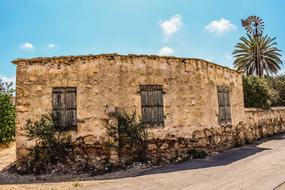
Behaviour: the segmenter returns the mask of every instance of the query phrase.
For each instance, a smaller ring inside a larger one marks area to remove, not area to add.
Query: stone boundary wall
[[[158,138],[149,139],[147,143],[147,157],[149,157],[152,163],[156,164],[182,162],[180,161],[191,159],[194,157],[193,152],[199,152],[203,151],[209,154],[210,153],[218,152],[251,143],[262,138],[285,132],[285,107],[276,107],[269,110],[249,109],[245,109],[246,121],[242,122],[235,126],[229,125],[220,126],[219,128],[214,127],[210,128],[205,128],[201,130],[197,130],[192,133],[192,137],[187,138],[180,136],[176,136],[172,134],[166,135],[164,139]],[[97,155],[95,160],[100,160],[100,158],[104,158],[102,163],[110,163],[111,162],[116,164],[116,160],[112,160],[111,150],[109,155]],[[132,155],[135,151],[129,144],[124,149],[124,160],[130,160],[127,155]],[[89,159],[93,156],[88,155]],[[105,159],[110,158],[109,162]],[[90,150],[88,154],[93,153]]]
[[[254,108],[245,108],[245,115],[248,123],[252,123],[252,124],[260,122],[265,122],[273,118],[277,118],[278,117],[283,118],[281,117],[285,118],[285,107],[273,107],[269,109],[271,110],[265,110]]]
[[[182,160],[187,159],[192,156],[190,151],[194,149],[198,150],[202,150],[208,153],[222,151],[227,149],[252,143],[254,141],[277,134],[281,133],[285,131],[285,107],[276,107],[269,110],[249,109],[245,109],[246,121],[242,122],[235,126],[229,125],[222,126],[219,128],[206,128],[202,130],[198,130],[194,131],[191,138],[182,138],[171,136],[164,139],[154,139],[149,141],[148,150],[148,154],[152,156],[157,159],[162,159],[172,161],[178,161]]]
[[[147,156],[153,164],[158,165],[162,163],[174,163],[194,158],[193,152],[202,152],[211,153],[218,152],[235,147],[241,146],[245,144],[249,144],[257,140],[277,134],[285,132],[285,107],[277,107],[266,111],[257,109],[245,109],[246,121],[242,122],[235,126],[229,125],[220,126],[219,128],[214,127],[210,128],[205,128],[201,130],[197,130],[192,133],[192,137],[187,138],[183,137],[178,137],[172,134],[166,135],[164,139],[155,138],[147,140],[147,147],[146,154]],[[72,153],[74,157],[74,161],[67,163],[68,167],[62,165],[56,166],[56,170],[84,171],[86,167],[90,168],[95,172],[106,172],[109,166],[121,168],[123,164],[119,160],[118,155],[114,148],[106,147],[104,142],[100,142],[90,135],[77,142],[80,142],[80,144],[75,143]],[[123,158],[121,157],[125,162],[131,163],[133,154],[137,151],[128,143],[123,149]]]

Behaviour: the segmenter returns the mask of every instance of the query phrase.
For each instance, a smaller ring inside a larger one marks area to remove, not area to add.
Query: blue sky
[[[285,51],[285,31],[284,12],[285,4],[284,0],[179,0],[56,0],[0,0],[0,78],[12,82],[15,78],[16,67],[10,63],[12,59],[47,56],[112,53],[127,54],[131,53],[140,54],[150,54],[171,55],[181,57],[194,57],[209,60],[222,65],[232,67],[232,60],[231,55],[233,48],[240,36],[245,34],[245,30],[241,26],[240,19],[253,15],[260,16],[265,22],[265,33],[277,38],[278,48]]]

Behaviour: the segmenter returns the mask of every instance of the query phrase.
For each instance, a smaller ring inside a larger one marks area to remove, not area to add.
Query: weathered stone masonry
[[[189,150],[193,149],[197,149],[204,150],[207,152],[216,152],[243,145],[251,143],[262,138],[271,136],[285,131],[285,108],[272,108],[271,110],[265,111],[254,109],[245,109],[246,120],[234,126],[232,125],[226,125],[219,128],[205,128],[202,130],[197,130],[192,133],[192,137],[188,138],[184,138],[172,136],[169,136],[163,139],[154,139],[150,142],[149,147],[149,154],[154,156],[156,158],[163,158],[166,160],[173,160],[177,161],[182,160],[189,157]]]
[[[27,155],[26,148],[32,145],[24,136],[24,127],[27,119],[36,120],[43,114],[52,109],[52,87],[75,87],[77,91],[76,99],[77,105],[77,130],[71,132],[74,137],[93,135],[96,142],[106,141],[104,124],[109,120],[108,114],[118,108],[123,108],[128,112],[136,111],[141,116],[141,102],[140,85],[161,85],[163,89],[163,102],[164,126],[159,128],[149,128],[150,136],[148,153],[154,157],[162,157],[166,159],[187,156],[187,151],[193,148],[199,148],[208,151],[218,151],[258,139],[269,134],[274,134],[284,130],[285,109],[272,110],[267,113],[244,109],[241,73],[203,60],[197,59],[169,57],[129,55],[125,56],[114,54],[103,55],[73,56],[46,58],[20,59],[13,61],[17,66],[17,96],[16,100],[17,122],[17,154],[19,160]],[[217,91],[219,86],[225,86],[229,88],[231,121],[230,125],[220,126],[218,119],[219,113],[218,96]],[[100,154],[94,156],[100,159]],[[111,155],[103,156],[108,159]]]

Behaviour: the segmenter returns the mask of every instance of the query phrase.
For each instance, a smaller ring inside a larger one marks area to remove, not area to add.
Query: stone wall
[[[186,137],[176,136],[172,134],[168,134],[163,138],[155,138],[149,137],[146,142],[147,146],[146,151],[146,156],[151,164],[158,165],[169,163],[174,163],[179,162],[197,157],[197,155],[203,157],[202,153],[209,154],[248,144],[266,137],[285,132],[285,108],[282,107],[278,108],[273,108],[267,111],[255,109],[245,109],[247,120],[236,125],[237,126],[229,125],[221,126],[217,128],[212,127],[194,131],[191,136]],[[92,136],[87,136],[76,140],[73,144],[72,157],[73,162],[68,162],[64,165],[60,164],[47,169],[54,172],[91,172],[95,174],[111,171],[113,169],[125,167],[127,163],[132,163],[132,159],[134,158],[136,151],[132,144],[126,144],[121,150],[121,157],[119,158],[114,148],[107,146],[104,142],[100,142]]]
[[[148,152],[154,159],[162,159],[168,161],[179,161],[193,157],[191,156],[191,150],[202,150],[209,153],[222,151],[227,149],[252,143],[254,141],[277,134],[285,132],[285,107],[278,107],[276,108],[271,108],[269,111],[256,109],[245,109],[246,120],[236,125],[228,125],[217,128],[205,128],[202,130],[197,130],[193,132],[192,137],[188,138],[184,138],[172,136],[168,136],[163,139],[153,139],[149,141]]]
[[[159,84],[163,86],[164,96],[163,94],[165,126],[157,129],[149,129],[149,138],[147,142],[147,155],[153,162],[175,162],[191,158],[194,150],[204,151],[209,153],[220,151],[252,142],[261,138],[284,132],[285,128],[285,108],[273,108],[268,111],[253,109],[244,109],[242,83],[241,74],[232,70],[203,60],[183,58],[133,55],[125,56],[111,54],[107,55],[64,57],[25,59],[14,60],[17,65],[17,91],[16,104],[17,118],[16,143],[18,160],[27,156],[27,149],[34,144],[26,139],[24,127],[27,119],[38,120],[41,115],[51,110],[52,102],[52,87],[77,87],[77,111],[78,125],[77,130],[70,133],[75,139],[85,136],[91,137],[83,140],[84,146],[74,144],[74,155],[79,158],[75,163],[87,162],[102,168],[110,163],[115,164],[118,154],[111,148],[106,148],[103,144],[109,140],[105,133],[104,125],[110,121],[108,114],[112,112],[117,108],[123,108],[128,112],[136,111],[140,116],[141,108],[139,85],[150,84]],[[230,99],[232,118],[232,124],[223,126],[218,124],[218,111],[217,86],[223,86],[230,87]],[[133,147],[127,146],[125,150],[127,155],[131,155]]]
[[[259,132],[253,133],[256,137],[253,138],[258,139],[263,137],[270,136],[271,136],[278,133],[283,132],[285,125],[285,107],[274,107],[269,110],[262,110],[254,108],[246,108],[245,110],[246,122],[247,122],[249,126],[253,126]]]
[[[108,55],[72,56],[48,58],[20,59],[13,61],[17,66],[17,81],[16,104],[17,117],[16,122],[16,142],[18,158],[25,157],[27,153],[26,148],[32,146],[32,142],[26,140],[24,127],[27,119],[37,120],[43,114],[51,110],[52,106],[52,87],[77,87],[77,112],[78,124],[77,131],[72,132],[74,139],[80,136],[93,135],[99,141],[104,141],[106,137],[104,125],[108,120],[108,113],[117,108],[123,108],[129,113],[135,111],[141,116],[141,104],[139,86],[147,84],[159,84],[163,86],[164,118],[165,127],[157,129],[150,129],[151,139],[167,139],[172,136],[188,139],[198,132],[208,128],[214,132],[223,130],[218,123],[218,111],[217,86],[226,86],[230,88],[230,98],[232,118],[232,123],[235,127],[239,122],[244,120],[242,81],[241,73],[203,60],[197,59],[168,57],[131,55],[125,56],[113,54]],[[203,142],[197,141],[197,146]]]

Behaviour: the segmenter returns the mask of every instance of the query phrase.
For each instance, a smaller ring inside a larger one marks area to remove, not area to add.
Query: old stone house
[[[30,146],[24,135],[24,127],[27,119],[36,120],[43,114],[51,110],[57,117],[57,124],[60,128],[68,131],[74,136],[93,135],[98,141],[106,136],[104,124],[108,118],[108,113],[112,112],[117,108],[124,108],[128,113],[135,111],[148,126],[153,144],[149,146],[149,150],[156,154],[166,151],[170,154],[175,151],[198,147],[202,148],[220,150],[231,147],[238,143],[243,143],[248,139],[252,140],[260,138],[265,134],[270,133],[266,127],[262,127],[262,135],[257,125],[260,125],[259,118],[264,118],[263,112],[258,112],[261,116],[256,116],[257,111],[244,110],[242,79],[242,74],[234,70],[200,59],[136,55],[101,54],[101,55],[69,56],[26,59],[17,59],[12,62],[17,65],[17,91],[16,95],[17,127],[17,153],[18,159],[27,156],[26,148]],[[284,111],[277,109],[265,114],[269,117],[273,116],[272,122],[280,122],[284,116]],[[191,145],[184,142],[180,145],[176,143],[176,139],[194,139]],[[273,133],[283,130],[285,124],[281,122],[277,129],[271,123]],[[172,144],[155,143],[157,139],[164,140],[171,139]]]

